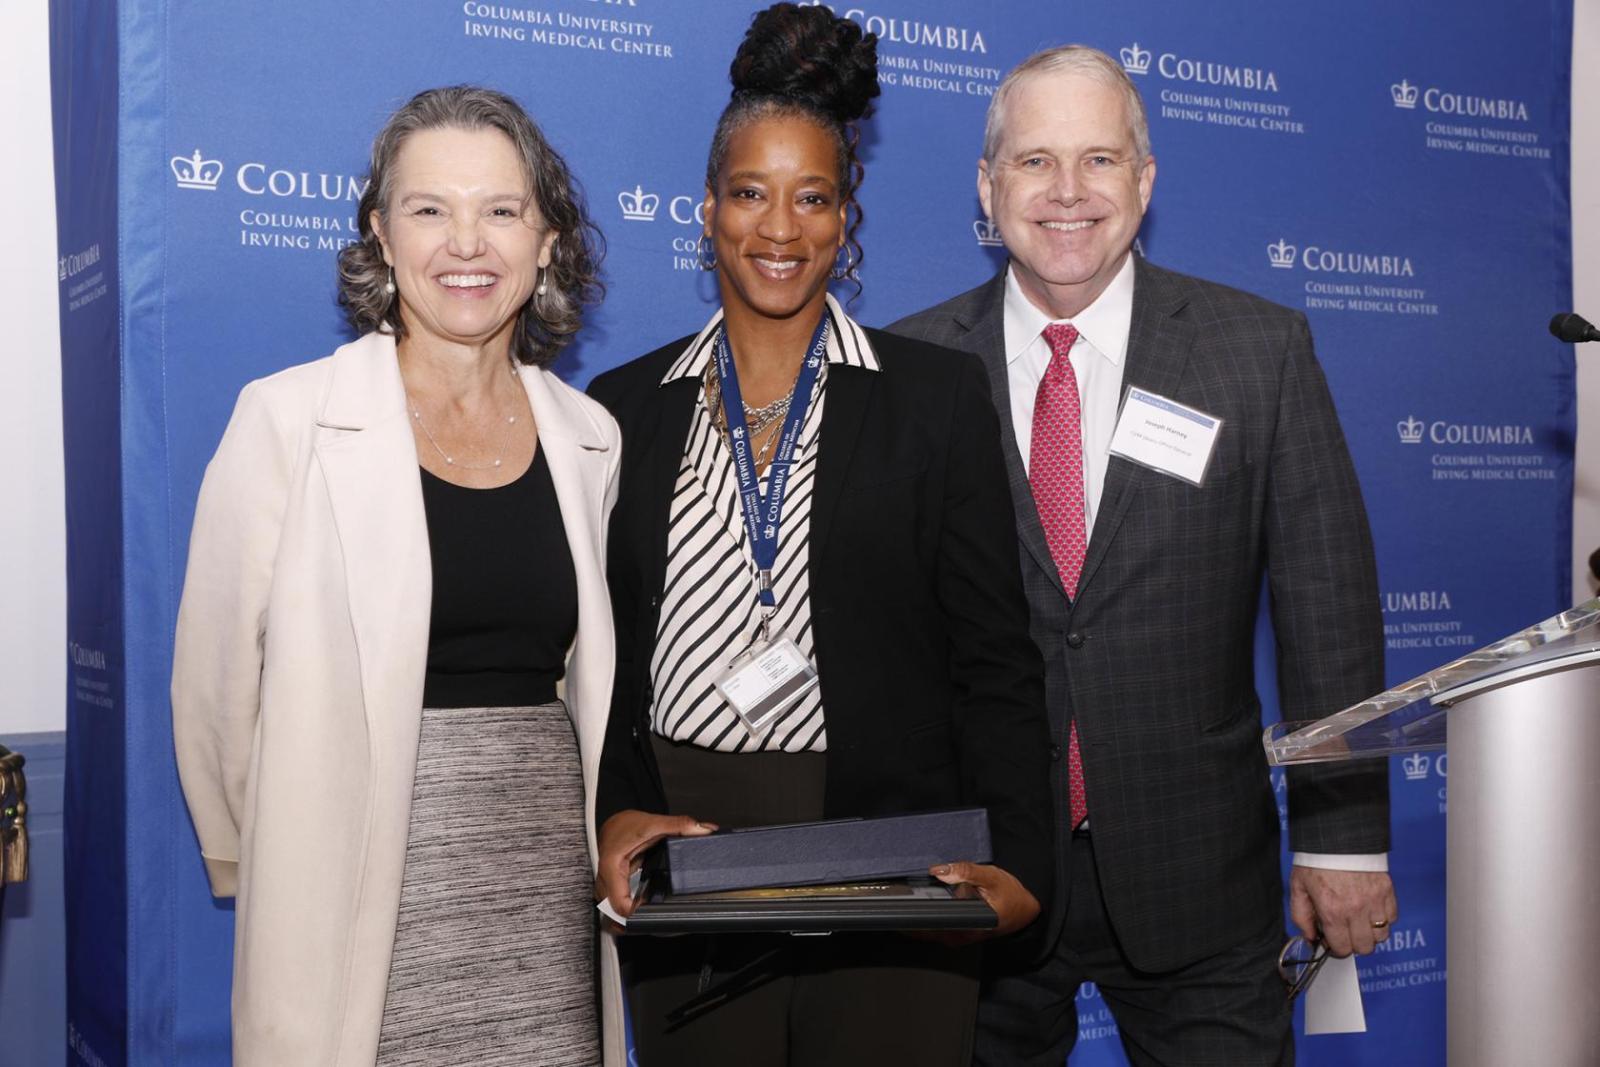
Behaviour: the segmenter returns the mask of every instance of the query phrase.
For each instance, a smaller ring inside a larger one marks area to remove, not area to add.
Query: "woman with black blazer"
[[[1051,825],[1041,657],[1029,637],[1006,472],[984,372],[975,358],[859,327],[827,292],[830,277],[854,276],[856,241],[854,129],[877,94],[875,38],[823,8],[778,4],[757,16],[733,64],[734,97],[719,122],[708,161],[704,238],[720,283],[721,307],[702,330],[597,379],[590,388],[623,427],[623,470],[609,536],[608,573],[618,633],[618,670],[601,770],[599,891],[624,916],[632,909],[626,882],[642,851],[664,836],[735,826],[973,806],[989,809],[995,865],[953,861],[932,871],[947,883],[971,883],[999,914],[1001,936],[1028,926],[1050,894]],[[760,937],[621,939],[640,1063],[968,1063],[976,1006],[976,947],[857,934],[818,940]],[[778,698],[743,708],[729,702],[728,673],[751,651],[788,659],[794,673]],[[668,1026],[666,1011],[777,946],[764,980],[685,1025]]]

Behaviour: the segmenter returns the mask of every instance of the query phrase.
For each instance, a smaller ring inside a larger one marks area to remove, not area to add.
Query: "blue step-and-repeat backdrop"
[[[727,93],[726,69],[756,0],[360,0],[255,4],[52,0],[52,26],[70,545],[68,878],[70,1062],[85,1064],[226,1064],[232,912],[210,898],[173,767],[167,688],[174,620],[196,490],[242,383],[328,352],[347,337],[334,301],[334,253],[351,240],[369,141],[391,109],[425,86],[476,81],[517,95],[574,167],[608,243],[608,298],[558,368],[576,384],[701,324],[714,291],[694,255],[707,140]],[[1367,496],[1379,552],[1391,681],[1406,678],[1568,605],[1574,412],[1573,351],[1546,336],[1543,323],[1571,300],[1568,167],[1570,0],[1350,0],[1337,4],[870,0],[835,8],[879,35],[884,95],[865,136],[865,291],[852,310],[879,325],[980,283],[1004,262],[973,191],[984,108],[1003,73],[1036,48],[1076,39],[1118,55],[1146,97],[1160,174],[1140,245],[1152,261],[1266,295],[1309,315]],[[1383,951],[1360,962],[1369,1033],[1299,1040],[1303,1064],[1443,1064],[1445,953],[1443,858],[1448,760],[1442,753],[1393,761],[1394,870],[1403,916]],[[1123,1063],[1111,1017],[1086,987],[1077,1066]],[[1264,698],[1271,705],[1270,636],[1262,637]]]

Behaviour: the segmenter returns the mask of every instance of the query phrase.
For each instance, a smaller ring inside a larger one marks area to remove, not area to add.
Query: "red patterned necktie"
[[[1066,593],[1075,599],[1087,546],[1087,534],[1080,395],[1069,354],[1079,332],[1069,324],[1049,324],[1043,334],[1053,354],[1037,392],[1032,421],[1029,480],[1050,553]],[[1070,725],[1068,752],[1068,777],[1071,825],[1075,829],[1087,816],[1087,802],[1079,742],[1075,720]]]

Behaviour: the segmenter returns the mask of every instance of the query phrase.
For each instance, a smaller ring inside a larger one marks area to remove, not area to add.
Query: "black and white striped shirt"
[[[653,685],[652,730],[660,736],[719,751],[826,751],[826,732],[820,687],[812,689],[757,742],[752,739],[714,687],[714,679],[756,639],[763,613],[757,590],[757,573],[744,525],[731,456],[706,409],[703,383],[691,422],[670,509],[665,583],[651,670]],[[770,635],[790,637],[808,659],[814,656],[809,593],[809,521],[829,364],[843,364],[875,371],[880,367],[863,331],[829,295],[826,308],[833,325],[828,335],[826,362],[816,382],[798,442],[785,497],[778,550],[771,578],[777,603]],[[664,376],[661,384],[692,376],[703,382],[723,320],[720,308]]]

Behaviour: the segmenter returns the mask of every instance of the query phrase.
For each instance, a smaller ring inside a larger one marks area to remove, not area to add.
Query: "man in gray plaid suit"
[[[1076,1038],[1075,992],[1082,981],[1098,983],[1134,1064],[1248,1064],[1292,1063],[1290,1014],[1275,962],[1284,938],[1278,812],[1261,745],[1252,653],[1262,576],[1269,584],[1281,705],[1285,719],[1315,719],[1383,689],[1383,644],[1373,548],[1354,469],[1302,315],[1245,293],[1153,267],[1131,250],[1156,177],[1143,104],[1123,69],[1105,53],[1073,45],[1035,55],[1011,73],[992,99],[978,174],[978,196],[1009,252],[1008,268],[986,283],[890,329],[979,355],[987,365],[1005,440],[1035,638],[1046,658],[1050,720],[1057,740],[1058,896],[1048,914],[1044,958],[1005,961],[985,984],[977,1062],[1060,1067]],[[1292,770],[1288,776],[1291,918],[1338,955],[1371,951],[1398,916],[1385,858],[1389,846],[1387,766],[1381,761]],[[1149,442],[1166,433],[1185,440],[1175,451]]]

